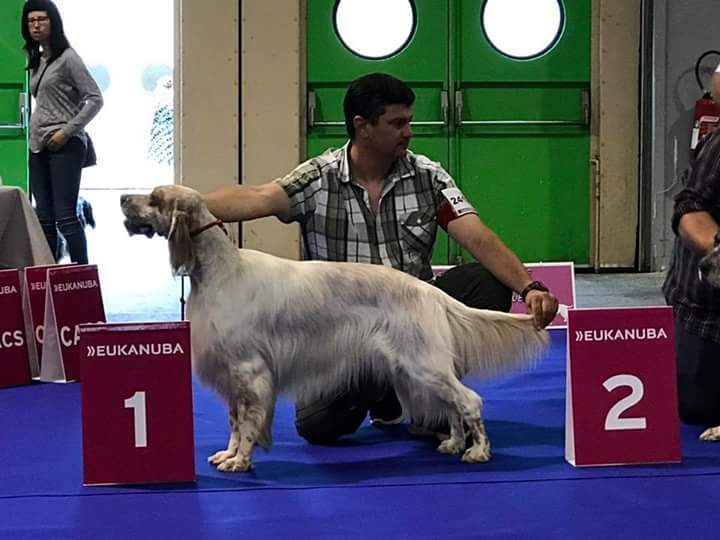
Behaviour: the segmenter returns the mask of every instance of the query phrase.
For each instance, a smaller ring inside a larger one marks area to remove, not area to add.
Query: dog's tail
[[[454,342],[456,372],[461,376],[471,373],[479,375],[494,375],[531,366],[537,362],[549,345],[548,331],[535,329],[531,315],[511,314],[495,311],[468,308],[460,303],[452,301],[446,312]]]

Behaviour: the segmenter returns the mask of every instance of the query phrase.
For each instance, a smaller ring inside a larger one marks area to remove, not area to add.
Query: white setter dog
[[[461,454],[464,462],[486,462],[490,457],[490,447],[481,415],[481,397],[460,382],[465,374],[492,375],[529,366],[548,345],[547,331],[535,329],[531,317],[469,308],[428,283],[385,266],[354,263],[297,262],[234,246],[197,192],[177,185],[155,188],[150,195],[125,195],[120,199],[129,234],[160,235],[168,239],[171,265],[175,272],[186,272],[192,280],[187,312],[191,323],[193,368],[202,382],[216,390],[228,404],[231,432],[227,449],[215,453],[207,459],[221,471],[247,471],[251,466],[251,454],[256,443],[267,449],[271,443],[271,423],[277,394],[284,393],[306,400],[350,387],[369,376],[393,386],[403,407],[404,414],[420,424],[442,420],[450,422],[451,434],[437,449],[442,453]],[[465,425],[472,435],[472,445],[466,450]]]

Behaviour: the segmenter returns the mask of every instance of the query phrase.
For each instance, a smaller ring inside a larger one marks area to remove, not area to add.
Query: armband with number
[[[447,188],[441,191],[443,198],[441,205],[438,211],[438,223],[445,231],[450,222],[458,218],[468,214],[478,214],[473,207],[465,198],[460,190],[455,187],[451,188]]]

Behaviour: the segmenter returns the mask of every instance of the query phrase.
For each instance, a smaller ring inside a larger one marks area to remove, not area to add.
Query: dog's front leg
[[[244,416],[244,405],[241,403],[229,403],[229,410],[230,436],[228,443],[227,449],[219,451],[209,457],[208,462],[217,466],[236,455],[239,447],[239,432],[238,428],[239,424],[238,419],[239,414]]]
[[[221,462],[218,466],[218,470],[226,472],[244,472],[250,469],[252,465],[252,453],[255,445],[271,414],[274,403],[274,389],[271,376],[264,363],[258,359],[257,361],[244,363],[236,369],[233,374],[238,383],[238,391],[244,406],[238,406],[237,433],[237,451],[235,455]]]

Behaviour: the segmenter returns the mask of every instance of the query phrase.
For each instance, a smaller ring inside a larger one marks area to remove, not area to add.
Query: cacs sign
[[[2,270],[0,274],[0,387],[11,386],[31,383],[30,355],[26,337],[27,327],[24,315],[20,281],[21,277],[18,270]]]
[[[80,379],[79,358],[80,325],[91,323],[104,323],[106,319],[97,268],[95,265],[75,265],[66,267],[49,269],[47,273],[43,344],[43,353],[41,365],[41,381],[65,382]]]

